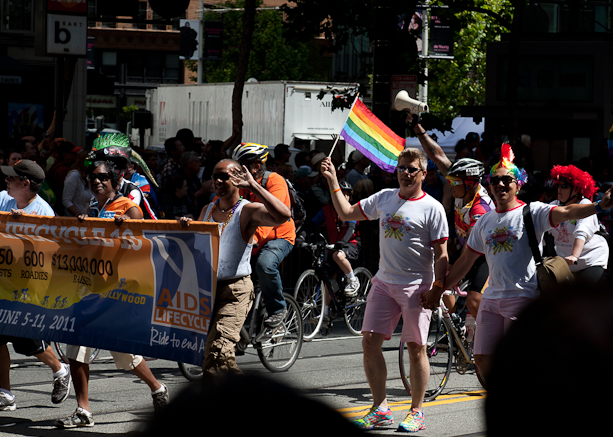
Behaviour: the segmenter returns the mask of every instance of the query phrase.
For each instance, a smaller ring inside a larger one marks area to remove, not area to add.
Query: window
[[[33,4],[31,0],[2,0],[2,31],[33,31]]]

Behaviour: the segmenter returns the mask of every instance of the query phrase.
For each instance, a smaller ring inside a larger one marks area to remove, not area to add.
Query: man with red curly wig
[[[592,215],[582,219],[564,221],[550,231],[554,239],[556,253],[567,261],[576,279],[592,284],[597,284],[603,275],[608,263],[609,252],[608,245],[604,237],[596,233],[600,230],[600,224],[596,215]],[[590,174],[572,165],[566,166],[554,166],[551,172],[551,179],[557,188],[557,199],[549,204],[553,205],[592,204],[591,200],[597,189],[594,180]]]

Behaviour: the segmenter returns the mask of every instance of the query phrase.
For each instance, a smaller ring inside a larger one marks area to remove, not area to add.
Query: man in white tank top
[[[198,221],[218,222],[220,234],[220,242],[216,292],[212,318],[205,348],[203,366],[205,377],[225,374],[230,372],[241,373],[236,363],[235,347],[240,338],[240,332],[254,299],[254,288],[250,278],[251,270],[250,261],[253,235],[259,226],[276,226],[287,221],[292,216],[289,208],[255,181],[247,169],[234,160],[224,159],[215,165],[212,176],[215,192],[218,198],[203,208]],[[248,189],[260,198],[263,203],[251,203],[240,196],[239,192],[241,188]],[[188,226],[192,219],[183,216],[179,222],[184,226]]]

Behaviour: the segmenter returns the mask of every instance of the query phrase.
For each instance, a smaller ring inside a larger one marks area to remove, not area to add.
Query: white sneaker
[[[347,283],[344,289],[345,296],[348,297],[354,297],[356,296],[360,286],[360,283],[357,277],[354,277],[350,279],[347,279]]]
[[[9,394],[3,391],[0,391],[0,411],[13,411],[16,409],[16,405],[15,398]]]

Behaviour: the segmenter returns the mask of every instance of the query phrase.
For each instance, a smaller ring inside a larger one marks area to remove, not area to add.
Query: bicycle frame
[[[329,250],[331,249],[328,244],[314,243],[307,245],[313,258],[312,267],[319,279],[323,281],[326,289],[331,298],[330,304],[331,308],[338,313],[342,313],[343,309],[339,308],[339,304],[326,268],[327,255]],[[337,281],[340,289],[341,288],[344,275],[341,275],[341,280]]]

